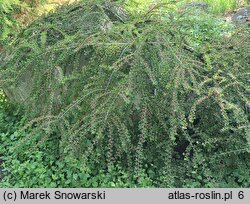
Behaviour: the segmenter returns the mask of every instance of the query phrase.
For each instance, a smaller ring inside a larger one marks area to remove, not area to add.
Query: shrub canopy
[[[59,158],[63,159],[68,154],[97,171],[109,169],[117,164],[139,178],[144,170],[154,181],[154,185],[168,187],[215,186],[228,181],[232,185],[249,186],[249,139],[249,30],[243,28],[235,29],[214,17],[201,13],[194,15],[187,11],[168,11],[163,13],[159,5],[142,15],[130,15],[118,6],[108,7],[101,1],[97,3],[81,2],[76,4],[64,6],[55,13],[51,13],[37,20],[21,33],[16,40],[0,58],[0,84],[10,98],[22,104],[29,121],[19,132],[27,132],[17,144],[16,151],[27,149],[38,149],[47,141],[54,141]],[[239,164],[242,168],[238,169]]]

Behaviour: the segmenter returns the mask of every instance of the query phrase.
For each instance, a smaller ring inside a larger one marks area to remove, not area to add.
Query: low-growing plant
[[[4,149],[6,175],[3,182],[7,186],[23,186],[36,187],[45,185],[59,187],[153,187],[249,187],[249,181],[249,115],[249,72],[249,30],[243,28],[235,29],[206,14],[195,14],[169,11],[163,15],[156,7],[141,15],[127,14],[118,3],[113,7],[107,7],[104,1],[83,2],[63,7],[56,12],[40,18],[19,34],[15,43],[0,58],[0,85],[9,97],[23,105],[23,125],[5,138],[13,138],[12,148]],[[22,76],[29,72],[33,76],[20,84],[28,83],[29,91],[16,94],[15,86],[19,87]],[[34,179],[40,175],[46,175],[49,180],[43,183]],[[25,183],[16,183],[23,178],[31,179]],[[33,178],[27,177],[26,172],[33,172]],[[21,169],[14,171],[19,165]]]

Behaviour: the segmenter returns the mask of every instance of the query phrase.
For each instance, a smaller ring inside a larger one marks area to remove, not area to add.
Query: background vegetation
[[[58,6],[66,2],[72,2],[75,0],[0,0],[0,46],[5,45],[9,43],[11,39],[9,36],[13,38],[18,31],[29,24],[31,22],[39,16],[46,13],[51,10],[55,9]]]
[[[250,1],[248,0],[206,0],[200,1],[196,0],[194,1],[188,0],[188,2],[204,2],[208,3],[209,7],[209,11],[212,13],[217,14],[222,14],[229,11],[232,11],[240,7],[242,7],[250,4]]]
[[[111,7],[101,0],[91,2],[85,1],[64,6],[37,19],[10,40],[11,35],[4,35],[11,43],[5,43],[6,50],[0,56],[0,86],[3,90],[19,86],[20,77],[28,72],[32,73],[33,80],[27,79],[29,96],[24,100],[16,101],[0,93],[0,154],[2,162],[2,171],[0,187],[250,187],[249,114],[249,30],[244,25],[237,28],[210,14],[183,10],[174,4],[166,4],[166,1],[158,2],[163,4],[143,4],[139,10],[134,1],[116,1]]]

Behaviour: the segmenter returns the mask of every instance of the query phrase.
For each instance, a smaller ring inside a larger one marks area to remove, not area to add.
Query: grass
[[[226,12],[236,10],[236,9],[250,4],[250,0],[189,0],[186,2],[204,2],[208,3],[209,7],[209,11],[212,13],[217,14],[222,14]]]
[[[127,0],[127,2],[136,2],[138,7],[145,7],[145,5],[148,5],[156,3],[165,2],[165,3],[172,2],[176,2],[176,6],[179,7],[181,7],[185,5],[186,3],[191,2],[204,2],[208,3],[209,8],[209,12],[213,14],[219,15],[220,14],[224,14],[228,12],[233,11],[237,9],[245,6],[250,5],[250,0]]]

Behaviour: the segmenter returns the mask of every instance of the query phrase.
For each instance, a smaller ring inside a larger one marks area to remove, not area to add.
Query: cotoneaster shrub
[[[59,186],[66,187],[85,186],[86,182],[81,183],[81,171],[91,179],[100,179],[96,186],[163,187],[249,187],[249,108],[249,30],[242,28],[234,30],[231,26],[227,26],[219,20],[210,16],[201,14],[197,17],[189,13],[171,12],[162,15],[156,7],[143,15],[124,15],[124,11],[114,7],[105,7],[102,1],[91,3],[83,2],[67,6],[36,21],[20,34],[15,43],[1,58],[0,73],[1,87],[18,85],[18,78],[24,73],[31,72],[33,80],[30,80],[31,94],[23,103],[25,118],[25,124],[16,131],[19,138],[10,150],[17,156],[11,157],[15,164],[5,163],[5,167],[8,172],[5,180],[10,186],[22,178],[21,172],[30,172],[22,169],[13,171],[18,165],[22,168],[35,169],[40,173],[51,175],[52,180],[41,183],[32,179],[30,183],[18,183],[19,186]],[[77,163],[77,167],[69,165],[72,180],[67,181],[67,167],[62,167],[56,175],[54,170],[67,163],[69,157]],[[52,164],[45,160],[51,157]],[[52,177],[57,178],[55,183]]]
[[[89,166],[84,165],[77,159],[67,156],[60,160],[58,158],[57,149],[55,145],[55,141],[48,141],[39,146],[39,149],[29,149],[25,151],[15,151],[15,148],[18,142],[24,137],[26,133],[18,134],[18,130],[22,128],[25,125],[26,119],[17,107],[12,105],[1,92],[0,97],[0,181],[0,188],[11,188],[15,187],[19,188],[26,187],[44,187],[48,188],[61,187],[67,188],[78,187],[93,187],[147,187],[152,186],[152,182],[145,173],[141,175],[141,180],[137,181],[119,166],[111,168],[107,171],[98,171],[94,172],[90,170]]]

